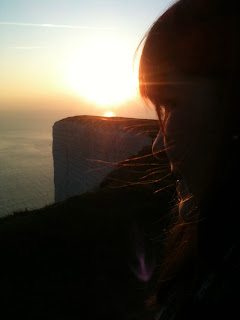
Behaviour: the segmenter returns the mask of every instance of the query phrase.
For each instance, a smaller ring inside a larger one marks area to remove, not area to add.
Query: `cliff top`
[[[84,125],[89,124],[95,127],[107,128],[109,129],[120,128],[124,130],[138,134],[146,134],[152,137],[156,136],[159,129],[159,125],[158,120],[150,119],[139,119],[135,118],[117,117],[103,117],[99,116],[81,115],[82,116],[77,116],[65,118],[55,122],[54,126],[60,126],[64,124],[69,122],[82,124]]]

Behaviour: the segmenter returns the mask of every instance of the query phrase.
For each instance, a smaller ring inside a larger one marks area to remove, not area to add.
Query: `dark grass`
[[[164,238],[164,229],[168,223],[167,213],[170,209],[173,196],[173,188],[169,187],[160,192],[153,193],[157,190],[170,184],[170,179],[147,184],[143,176],[153,168],[152,164],[156,162],[153,157],[135,159],[130,163],[143,164],[138,166],[130,166],[120,165],[102,184],[98,190],[80,196],[76,196],[38,210],[19,212],[0,220],[1,284],[0,311],[3,319],[14,319],[18,317],[26,319],[133,319],[151,319],[151,314],[145,310],[144,304],[154,289],[154,284],[157,274],[157,267],[150,281],[146,283],[139,280],[132,271],[132,266],[138,266],[136,255],[137,248],[143,248],[148,262],[154,262],[156,266],[161,262],[162,242]],[[148,153],[149,149],[143,149],[141,156]],[[163,154],[163,164],[167,162]],[[159,172],[158,178],[165,173]],[[127,186],[125,182],[130,182]]]

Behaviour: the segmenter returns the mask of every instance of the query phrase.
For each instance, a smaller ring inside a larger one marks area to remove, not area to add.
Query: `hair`
[[[161,85],[166,84],[165,75],[174,72],[192,75],[192,74],[215,79],[221,83],[222,96],[224,107],[228,108],[226,123],[225,134],[218,157],[219,161],[215,168],[211,182],[206,188],[205,194],[201,197],[199,210],[191,215],[192,220],[186,222],[178,213],[175,207],[172,212],[172,225],[167,233],[167,242],[165,248],[165,258],[162,264],[155,294],[148,302],[148,306],[153,307],[161,306],[171,301],[176,301],[176,306],[182,306],[190,297],[199,285],[202,273],[217,269],[222,262],[223,256],[237,236],[238,226],[234,222],[236,210],[238,206],[238,195],[239,189],[234,188],[234,184],[240,177],[240,171],[238,163],[240,163],[239,140],[236,136],[236,131],[240,136],[240,111],[238,99],[238,81],[240,58],[239,10],[237,1],[207,0],[180,0],[172,6],[158,19],[154,23],[143,39],[138,48],[142,47],[139,69],[139,85],[141,96],[149,101],[155,106],[158,113],[160,124],[160,129],[164,135],[167,121],[171,112],[161,99]]]

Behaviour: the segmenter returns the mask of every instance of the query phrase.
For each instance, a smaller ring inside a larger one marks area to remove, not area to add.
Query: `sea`
[[[1,117],[0,138],[0,217],[12,214],[19,211],[35,209],[54,203],[54,176],[52,150],[52,126],[55,121],[45,121],[42,119],[32,119],[28,118],[25,122],[21,117],[17,122],[15,118],[10,119],[9,116],[6,118]]]

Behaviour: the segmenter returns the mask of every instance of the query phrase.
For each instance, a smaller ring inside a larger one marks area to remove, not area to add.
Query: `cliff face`
[[[158,123],[156,120],[149,120],[125,118],[111,118],[88,116],[75,116],[77,117],[66,118],[55,123],[53,127],[53,149],[54,171],[55,201],[61,201],[71,196],[91,191],[98,187],[105,177],[115,168],[118,163],[139,152],[145,146],[150,146],[156,134]]]

